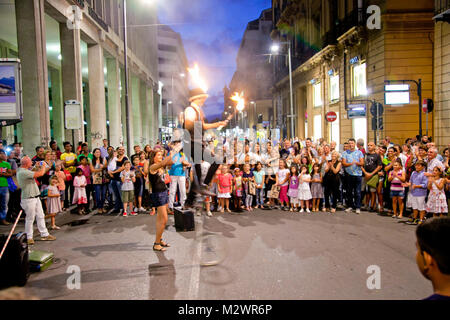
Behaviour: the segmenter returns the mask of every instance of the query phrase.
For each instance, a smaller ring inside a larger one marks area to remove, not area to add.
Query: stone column
[[[120,143],[122,137],[121,120],[121,112],[119,76],[119,66],[118,61],[114,58],[106,58],[107,75],[108,97],[108,111],[109,125],[110,139],[109,143],[111,146],[118,147]]]
[[[47,145],[50,140],[50,124],[48,104],[49,104],[48,91],[48,83],[45,26],[44,0],[27,0],[25,1],[15,1],[16,22],[19,57],[21,61],[22,72],[24,120],[23,121],[23,140],[24,152],[27,154],[33,154],[36,146],[46,143]]]
[[[158,118],[158,115],[157,110],[155,110],[153,99],[153,90],[150,86],[150,88],[147,88],[147,109],[148,115],[147,119],[148,129],[148,140],[147,144],[154,145],[156,141],[155,139],[154,130],[155,132],[155,127],[158,128],[157,121],[154,120]]]
[[[62,90],[61,75],[59,70],[50,67],[50,75],[52,90],[52,103],[53,111],[52,109],[53,119],[53,138],[58,144],[62,151],[62,145],[65,140],[64,109],[64,103],[62,100]]]
[[[106,112],[105,89],[104,66],[103,48],[98,44],[88,46],[88,57],[89,79],[89,85],[90,125],[91,136],[90,147],[92,151],[95,148],[99,148],[103,145],[102,140],[107,137],[106,122]]]
[[[145,82],[141,81],[140,82],[140,89],[139,93],[140,95],[141,109],[141,113],[142,135],[142,143],[141,143],[144,147],[149,141],[149,116],[150,112],[149,107],[147,96],[147,87]]]
[[[126,116],[125,89],[125,73],[124,69],[120,69],[121,89],[121,123],[122,129],[123,145],[126,146],[128,142],[127,139],[127,125]]]
[[[69,100],[78,100],[83,107],[82,69],[81,62],[81,50],[80,29],[68,29],[66,23],[60,23],[60,33],[61,51],[62,59],[61,66],[62,82],[63,102]],[[72,136],[72,130],[66,130],[66,139],[73,142],[74,148],[76,148],[78,141],[84,141],[84,131],[82,126],[79,130],[74,130],[74,131]],[[81,124],[83,124],[84,118],[82,110],[81,115]]]
[[[142,136],[142,121],[140,95],[140,79],[134,76],[131,76],[130,89],[131,87],[131,110],[130,114],[132,122],[132,128],[133,136],[132,143],[135,144],[130,146],[132,147],[135,145],[140,145]]]

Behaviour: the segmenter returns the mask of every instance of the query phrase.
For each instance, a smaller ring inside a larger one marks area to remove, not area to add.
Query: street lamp
[[[176,75],[175,72],[172,72],[171,76],[172,100],[175,101],[176,101],[174,93],[174,76]],[[185,78],[185,73],[178,73],[178,76],[181,78]],[[173,121],[173,116],[174,116],[173,112],[174,106],[172,105],[171,114],[171,117]],[[168,109],[167,112],[167,117],[169,116],[168,113]],[[172,101],[169,101],[170,104],[172,104],[172,103]]]
[[[256,103],[255,101],[251,101],[250,104],[253,104],[254,108],[254,122],[256,128],[257,119],[256,110]]]
[[[288,50],[289,70],[290,94],[290,109],[291,115],[287,116],[291,118],[291,134],[293,138],[295,136],[294,117],[293,96],[292,72],[292,68],[291,49],[291,42],[280,42],[282,43],[277,43],[272,45],[271,48],[272,53],[277,54],[279,54],[280,48],[280,44],[287,44],[288,46]]]

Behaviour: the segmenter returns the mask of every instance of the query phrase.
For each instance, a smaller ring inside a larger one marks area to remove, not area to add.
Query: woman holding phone
[[[149,172],[148,176],[150,185],[152,190],[151,199],[153,206],[157,208],[156,231],[156,238],[153,247],[153,251],[165,251],[170,245],[162,240],[162,236],[168,219],[167,212],[167,205],[169,200],[168,189],[164,181],[164,176],[166,173],[166,167],[170,166],[174,163],[173,158],[181,149],[181,145],[177,145],[163,161],[164,150],[160,149],[151,152],[149,160]]]

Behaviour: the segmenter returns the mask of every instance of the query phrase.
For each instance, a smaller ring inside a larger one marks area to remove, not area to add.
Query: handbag
[[[379,180],[379,178],[378,174],[374,174],[367,182],[366,184],[370,187],[373,188],[377,188]]]
[[[12,177],[8,177],[7,179],[9,191],[12,193],[15,192],[18,188],[15,183]]]
[[[256,184],[254,182],[250,181],[249,184],[249,194],[254,196],[256,193]]]
[[[279,198],[280,191],[280,187],[275,185],[273,185],[271,191],[271,198]]]
[[[70,172],[69,171],[64,169],[63,171],[66,176],[66,181],[72,181],[73,179],[73,178]]]

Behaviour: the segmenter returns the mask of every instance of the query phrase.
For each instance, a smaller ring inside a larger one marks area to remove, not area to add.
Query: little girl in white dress
[[[306,208],[306,212],[310,213],[309,206],[309,202],[312,198],[310,187],[311,176],[308,173],[308,168],[304,165],[300,168],[301,172],[299,176],[300,182],[298,190],[298,199],[300,202],[300,208],[301,208],[300,212],[304,212],[304,208],[303,210],[304,204]]]

